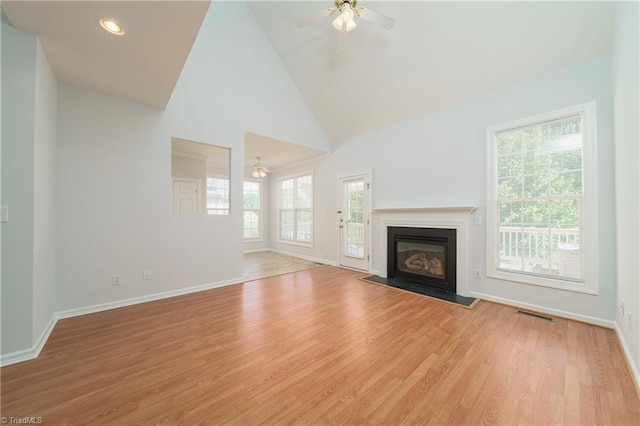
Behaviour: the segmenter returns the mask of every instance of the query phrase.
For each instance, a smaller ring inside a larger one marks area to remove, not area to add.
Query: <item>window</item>
[[[286,178],[279,180],[278,187],[278,206],[279,228],[279,239],[284,242],[308,245],[312,244],[313,221],[312,216],[312,202],[313,194],[312,177],[311,173],[299,176]]]
[[[488,239],[487,272],[489,277],[590,293],[597,293],[597,241],[595,233],[597,221],[595,146],[595,103],[589,103],[527,119],[495,126],[488,129],[490,179],[488,180],[487,221]]]
[[[206,204],[207,210],[207,214],[212,215],[229,215],[229,179],[212,176],[207,176],[207,199]]]
[[[256,240],[261,238],[261,183],[254,181],[245,181],[243,189],[244,217],[244,240]]]

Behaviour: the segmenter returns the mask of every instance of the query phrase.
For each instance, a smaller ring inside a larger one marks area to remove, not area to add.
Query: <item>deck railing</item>
[[[347,221],[346,226],[347,224],[348,237],[348,241],[352,244],[364,244],[364,224],[360,223]]]
[[[502,260],[515,259],[525,259],[525,261],[532,263],[537,263],[544,260],[549,260],[550,253],[556,253],[560,250],[579,250],[579,229],[563,229],[508,227],[499,227],[499,236],[500,256]]]

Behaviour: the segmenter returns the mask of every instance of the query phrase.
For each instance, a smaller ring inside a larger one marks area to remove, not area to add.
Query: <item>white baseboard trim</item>
[[[58,319],[68,318],[109,310],[148,302],[184,295],[245,282],[245,278],[235,278],[229,280],[206,284],[158,293],[117,301],[94,305],[57,312]]]
[[[223,281],[185,288],[128,299],[61,311],[55,313],[37,340],[32,348],[22,350],[0,355],[0,366],[4,367],[13,364],[30,360],[37,358],[45,345],[58,320],[68,318],[124,307],[193,293],[245,282],[245,278],[237,278],[229,280]]]
[[[472,291],[470,293],[471,297],[474,297],[485,300],[516,307],[550,315],[564,318],[595,325],[611,329],[615,328],[616,323],[612,321],[580,314],[573,313],[566,311],[550,308],[528,303],[521,302],[509,299]]]
[[[619,344],[622,349],[623,354],[626,359],[636,390],[636,391],[640,397],[640,373],[637,366],[634,361],[623,334],[617,322],[616,321],[614,329],[618,338]]]
[[[34,344],[32,348],[22,350],[6,354],[0,356],[0,366],[2,367],[26,361],[37,358],[47,341],[57,323],[58,318],[56,313],[54,313],[46,326]]]
[[[621,330],[617,322],[584,315],[577,314],[555,309],[548,308],[537,305],[519,302],[509,299],[493,296],[477,292],[470,292],[473,297],[520,308],[542,313],[573,320],[608,328],[614,330],[616,334],[622,351],[625,358],[638,395],[640,395],[640,373],[637,366],[634,361]]]
[[[0,355],[0,366],[5,366],[37,358],[46,343],[58,320],[120,308],[193,293],[245,282],[245,278],[237,278],[228,280],[159,293],[99,304],[55,312],[45,329],[32,348],[22,350],[2,355]],[[244,251],[245,253],[270,251],[319,263],[337,266],[336,262],[326,260],[275,249],[267,248]]]
[[[297,253],[276,249],[271,249],[267,250],[272,252],[289,256],[303,259],[318,263],[324,264],[332,266],[338,266],[337,262],[319,258],[303,255]]]

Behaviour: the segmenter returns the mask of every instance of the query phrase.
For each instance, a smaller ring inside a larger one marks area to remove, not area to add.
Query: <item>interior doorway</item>
[[[172,210],[174,214],[188,215],[193,214],[198,214],[200,210],[199,207],[199,193],[200,181],[189,179],[173,179],[173,195]]]

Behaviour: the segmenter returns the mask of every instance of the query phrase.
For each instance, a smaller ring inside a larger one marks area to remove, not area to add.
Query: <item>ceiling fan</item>
[[[252,169],[251,174],[254,178],[258,178],[261,179],[266,177],[270,170],[265,166],[263,165],[261,161],[261,157],[257,156],[257,161],[254,165]]]
[[[314,24],[322,19],[333,15],[337,12],[339,12],[338,16],[333,21],[333,27],[340,31],[348,32],[356,28],[357,24],[354,19],[357,17],[377,25],[389,31],[394,26],[395,20],[371,9],[357,6],[359,0],[334,0],[334,7],[330,7],[310,16],[296,20],[297,27],[304,27]]]

